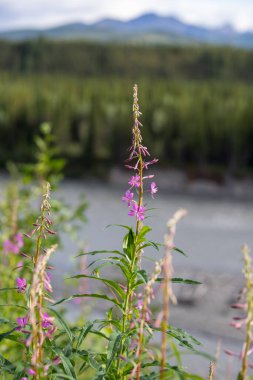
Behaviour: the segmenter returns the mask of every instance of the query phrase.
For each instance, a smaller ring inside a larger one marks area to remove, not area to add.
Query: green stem
[[[138,172],[140,179],[140,185],[138,195],[138,207],[141,207],[143,203],[143,162],[141,148],[141,141],[142,139],[139,128],[139,123],[138,119],[140,112],[139,114],[138,97],[137,95],[138,89],[136,84],[134,87],[134,96],[133,111],[134,121],[133,134],[135,139],[134,144],[134,149],[136,149],[138,153]],[[123,312],[122,329],[122,333],[125,334],[127,330],[127,323],[129,319],[130,311],[132,310],[133,302],[133,291],[135,283],[135,277],[133,278],[131,277],[127,284],[127,289],[124,303]],[[134,270],[137,261],[138,259],[138,267],[141,264],[138,258],[139,250],[137,245],[138,235],[140,231],[142,226],[142,222],[137,219],[136,226],[135,234],[134,251],[133,255],[131,259],[130,270],[131,275]],[[121,380],[120,367],[120,358],[124,353],[124,337],[121,341],[119,353],[120,352],[117,362],[117,380]],[[126,378],[123,376],[123,380]]]
[[[126,295],[123,310],[122,332],[122,334],[124,334],[126,333],[126,327],[127,321],[129,317],[129,312],[131,309],[130,303],[130,299],[132,292],[132,290],[131,281],[128,281]],[[122,338],[120,346],[120,354],[117,360],[117,379],[119,380],[120,378],[120,358],[121,356],[124,352],[123,345],[124,341]],[[131,263],[130,270],[131,274],[133,271],[133,270],[135,263],[136,251],[135,249],[135,254]],[[124,377],[123,377],[123,380],[126,378]]]

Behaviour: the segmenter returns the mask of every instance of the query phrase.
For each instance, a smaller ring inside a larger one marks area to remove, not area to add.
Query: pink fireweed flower
[[[46,312],[43,315],[42,326],[43,328],[48,329],[52,327],[53,326],[53,322],[54,318],[49,316]]]
[[[243,325],[245,322],[243,321],[233,321],[230,323],[230,327],[231,326],[237,329],[241,329]]]
[[[154,193],[155,195],[158,191],[158,187],[157,187],[155,182],[152,182],[151,185],[151,189],[150,190],[152,198],[154,198]]]
[[[26,279],[22,278],[24,279],[20,278],[17,278],[16,281],[18,289],[19,294],[20,293],[24,293],[27,287]]]
[[[53,339],[55,331],[58,329],[54,326],[55,327],[52,327],[49,331],[48,329],[45,333],[45,335],[49,340]]]
[[[57,356],[53,358],[52,362],[54,365],[58,365],[62,363],[60,362],[62,362],[60,357],[58,356]]]
[[[12,253],[18,254],[18,250],[14,243],[8,239],[4,241],[3,246],[3,250],[5,254]]]
[[[153,159],[153,160],[146,162],[147,161],[143,161],[143,168],[147,170],[149,166],[150,165],[154,164],[158,162],[158,159]]]
[[[32,376],[36,375],[35,369],[34,371],[32,368],[29,368],[27,371],[28,375],[32,375]]]
[[[239,309],[246,310],[247,308],[247,307],[246,303],[234,303],[236,304],[232,304],[231,307],[231,308],[235,309]]]
[[[23,247],[23,238],[22,234],[18,234],[20,233],[16,234],[12,240],[10,239],[5,240],[3,244],[3,250],[5,254],[12,253],[16,254],[17,255],[22,247]]]
[[[26,317],[21,318],[23,317],[18,317],[16,320],[16,321],[18,325],[19,326],[15,329],[18,331],[21,331],[28,323],[28,316],[24,316]]]
[[[48,375],[48,371],[51,365],[49,364],[48,364],[43,367],[44,371],[44,376]]]
[[[15,235],[15,237],[16,245],[19,247],[17,248],[22,248],[23,246],[23,235],[19,233]]]
[[[23,262],[21,261],[19,261],[16,268],[19,269],[23,268]]]
[[[138,206],[137,202],[132,204],[132,208],[129,212],[128,215],[131,216],[136,216],[136,217],[138,221],[142,221],[144,220],[144,216],[145,208],[144,206]]]
[[[140,187],[140,176],[136,175],[134,176],[132,176],[131,180],[127,183],[130,185],[132,186],[130,187],[136,187],[136,188]]]
[[[140,298],[137,302],[136,308],[141,311],[143,307],[143,302]]]
[[[127,190],[125,194],[122,198],[122,201],[126,203],[127,203],[127,204],[129,208],[132,202],[134,197],[134,193],[133,193],[129,190]]]

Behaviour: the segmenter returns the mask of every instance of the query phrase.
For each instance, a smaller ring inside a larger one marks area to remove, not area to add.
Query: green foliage
[[[20,359],[21,352],[18,347],[13,344],[15,340],[12,333],[15,329],[16,325],[16,318],[22,316],[26,315],[28,309],[24,304],[20,302],[20,295],[17,291],[16,282],[16,277],[25,278],[29,284],[32,278],[32,261],[27,258],[22,257],[21,252],[36,252],[35,242],[36,243],[34,239],[22,235],[32,230],[37,217],[38,211],[34,201],[41,196],[41,187],[44,180],[50,179],[56,190],[62,177],[62,172],[64,161],[59,157],[50,125],[45,123],[41,125],[40,134],[35,137],[35,144],[36,148],[35,153],[36,160],[33,165],[22,165],[19,169],[13,164],[8,164],[11,174],[11,180],[7,186],[0,203],[0,212],[1,232],[0,241],[2,260],[2,264],[0,268],[1,305],[0,316],[2,320],[0,332],[1,339],[6,339],[0,348],[0,351],[3,355],[10,354],[15,363]],[[52,209],[54,216],[54,220],[58,225],[58,229],[72,235],[76,239],[76,243],[79,244],[78,230],[80,223],[86,220],[84,215],[87,205],[85,201],[80,202],[74,210],[64,201],[58,200],[53,202]],[[24,246],[20,246],[15,253],[10,250],[7,252],[4,247],[7,241],[17,244],[16,239],[17,234],[23,242]],[[61,244],[61,237],[58,233],[57,235],[50,235],[50,239],[47,239],[48,244],[55,243]],[[59,314],[55,311],[60,324],[65,327],[65,331],[70,335],[70,331]],[[3,321],[11,327],[15,325],[14,330],[7,331],[3,325]],[[29,296],[29,285],[26,292],[28,298]],[[21,261],[23,265],[19,267]]]
[[[39,142],[42,135],[38,130],[41,121],[47,121],[51,123],[58,153],[55,158],[63,157],[67,162],[64,171],[71,176],[81,176],[93,173],[104,176],[108,175],[109,168],[124,161],[129,135],[130,84],[135,76],[130,72],[125,78],[112,72],[98,77],[80,77],[53,73],[49,70],[45,73],[33,73],[28,75],[1,73],[0,84],[0,166],[4,167],[9,160],[17,162],[35,162],[37,148],[33,143],[35,135],[40,135],[36,144],[44,145]],[[225,76],[213,75],[212,80],[205,75],[199,80],[193,80],[180,74],[160,78],[155,69],[152,75],[145,75],[145,68],[141,66],[143,74],[139,81],[143,90],[140,96],[145,127],[144,136],[147,146],[152,144],[154,155],[159,157],[161,165],[175,165],[188,171],[190,176],[204,175],[222,182],[222,175],[225,169],[237,175],[251,170],[253,162],[252,131],[253,114],[252,107],[252,83],[243,81],[231,72],[231,68],[223,68]],[[231,59],[224,59],[227,65],[239,64],[238,51],[231,51]],[[180,50],[182,62],[188,61],[187,51]],[[244,56],[251,62],[251,52],[239,52]],[[168,51],[169,60],[176,59],[176,53]],[[54,165],[62,166],[63,161],[54,161]],[[238,71],[244,73],[243,65]],[[197,54],[197,49],[188,53]],[[216,52],[210,49],[210,56]],[[84,61],[79,61],[84,68]],[[46,155],[41,164],[47,160]],[[163,58],[160,62],[165,66]],[[145,57],[145,62],[151,61]]]
[[[84,361],[79,371],[85,376],[92,368],[94,372],[92,379],[116,380],[129,378],[136,361],[136,348],[130,348],[133,341],[138,340],[139,328],[139,323],[134,321],[138,321],[141,316],[141,311],[133,304],[130,315],[126,315],[126,302],[131,301],[127,298],[127,294],[131,296],[142,291],[144,286],[148,283],[150,276],[144,269],[140,269],[136,255],[146,246],[150,246],[157,250],[158,245],[148,241],[147,236],[151,229],[146,225],[136,234],[130,226],[119,226],[127,231],[122,243],[122,251],[116,250],[101,250],[80,254],[99,257],[88,265],[92,270],[93,275],[82,274],[73,276],[72,279],[88,278],[92,281],[100,281],[111,290],[112,298],[105,294],[94,293],[90,294],[76,294],[58,301],[55,306],[79,297],[88,297],[108,301],[114,305],[108,310],[107,319],[99,319],[87,322],[81,329],[74,328],[70,333],[63,324],[64,331],[72,338],[72,354]],[[179,348],[179,346],[198,354],[199,341],[183,330],[168,326],[167,333],[171,340],[171,357],[177,356],[178,368],[167,363],[166,368],[166,379],[202,379],[196,375],[189,374],[183,370]],[[151,367],[159,367],[159,353],[156,361],[149,361],[149,355],[143,354],[141,361],[142,374],[141,379],[159,379],[158,372],[153,372]],[[156,343],[153,337],[155,333],[162,330],[146,322],[144,327],[145,335],[144,346],[156,352]],[[124,287],[119,285],[118,281],[101,276],[101,272],[105,266],[99,264],[103,261],[109,265],[121,269],[122,283]],[[93,333],[101,338],[98,352],[88,349],[86,337]],[[200,283],[187,279],[175,278],[174,282],[196,285]]]
[[[61,73],[89,77],[93,76],[102,77],[113,75],[135,78],[140,78],[144,76],[166,78],[177,78],[198,79],[215,78],[232,80],[236,79],[248,81],[252,81],[252,50],[237,49],[228,47],[192,46],[149,46],[117,44],[104,44],[81,41],[47,41],[42,39],[32,41],[20,42],[0,42],[0,70],[23,74],[38,73]]]

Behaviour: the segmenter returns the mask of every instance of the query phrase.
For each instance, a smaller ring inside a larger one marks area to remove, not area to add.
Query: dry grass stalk
[[[31,342],[33,348],[32,363],[36,372],[35,379],[39,379],[39,369],[43,364],[43,341],[44,339],[42,323],[43,304],[44,296],[44,285],[46,273],[47,264],[51,255],[56,249],[58,245],[54,245],[46,251],[46,253],[38,258],[36,266],[35,265],[33,276],[30,294],[30,312],[29,317],[32,327],[32,332],[28,344]]]
[[[174,240],[176,232],[176,226],[179,221],[187,214],[187,211],[183,209],[179,209],[167,223],[168,233],[164,236],[165,250],[164,257],[162,262],[163,282],[162,286],[163,288],[163,307],[161,321],[161,329],[162,333],[161,342],[161,351],[160,374],[160,380],[163,380],[165,377],[164,370],[165,372],[166,360],[167,333],[168,323],[170,313],[169,304],[170,300],[174,303],[176,303],[176,298],[172,290],[171,284],[171,280],[173,272],[172,259],[172,251],[174,247]]]

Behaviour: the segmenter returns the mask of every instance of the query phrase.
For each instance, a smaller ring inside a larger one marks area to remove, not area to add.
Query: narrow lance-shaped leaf
[[[107,362],[106,366],[107,370],[108,371],[115,357],[118,353],[120,346],[122,338],[122,334],[118,333],[115,332],[111,337],[110,340],[108,347],[107,358]]]
[[[66,298],[64,298],[52,305],[55,306],[64,302],[67,302],[73,299],[78,298],[86,297],[87,298],[95,298],[102,299],[106,301],[112,302],[113,303],[118,307],[121,309],[122,309],[121,304],[116,301],[116,300],[105,295],[98,294],[94,293],[90,293],[85,294],[76,294]]]
[[[186,257],[187,257],[187,254],[182,250],[176,247],[173,247],[173,251],[175,251],[181,254]]]
[[[61,361],[62,364],[67,375],[71,377],[76,380],[77,379],[76,377],[74,368],[70,360],[65,356],[63,352],[59,349],[52,348],[52,349],[56,354],[56,355],[60,357]]]
[[[0,334],[0,342],[6,338],[10,335],[17,329],[15,328],[11,329],[10,331]]]
[[[123,256],[124,258],[124,254],[121,252],[117,250],[97,250],[95,251],[85,252],[74,257],[77,257],[75,258],[79,257],[89,255],[93,256],[99,254],[109,254],[107,253]]]
[[[49,308],[50,311],[54,313],[57,319],[69,337],[70,342],[72,342],[73,338],[73,335],[67,324],[61,316],[57,311],[51,308]]]
[[[171,281],[173,283],[178,283],[190,285],[199,285],[203,284],[201,282],[190,279],[176,278],[172,278]],[[163,280],[163,278],[158,277],[160,278],[156,279],[156,282],[162,282]]]
[[[71,277],[71,279],[87,278],[103,282],[106,285],[112,288],[119,294],[121,298],[124,298],[124,292],[121,288],[115,281],[106,279],[105,278],[101,278],[99,277],[82,274],[78,275],[76,275]]]
[[[85,338],[89,332],[92,328],[94,324],[95,323],[90,321],[86,323],[83,327],[79,335],[76,348],[78,350],[82,343]]]

